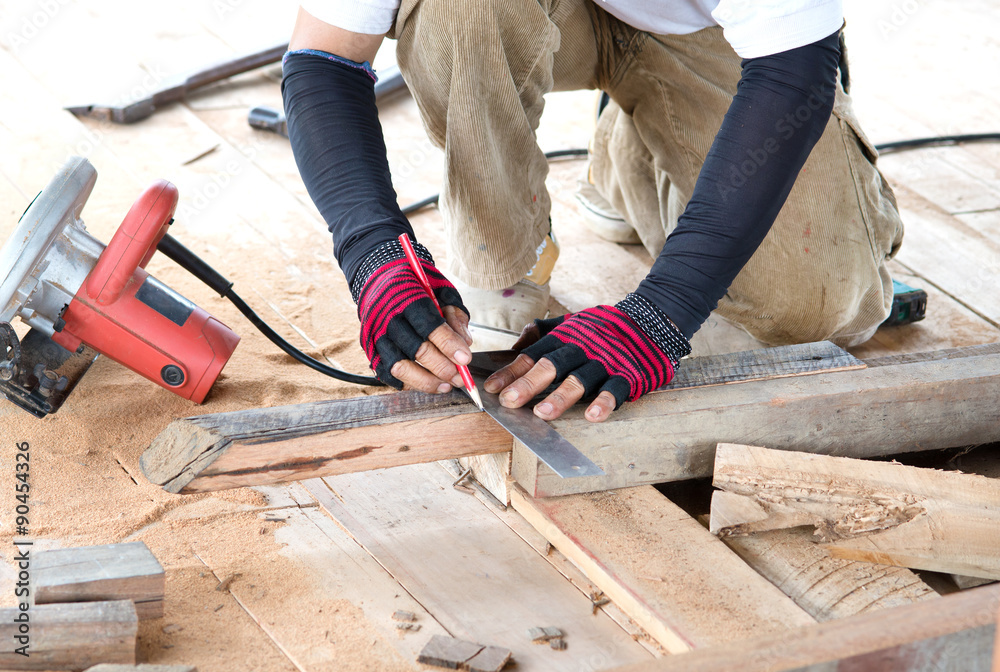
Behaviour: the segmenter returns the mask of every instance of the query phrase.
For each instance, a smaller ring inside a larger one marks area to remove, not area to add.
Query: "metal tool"
[[[107,247],[87,232],[80,214],[96,183],[97,172],[86,159],[73,156],[30,205],[0,253],[0,390],[12,402],[39,417],[56,411],[99,354],[106,355],[166,389],[198,403],[202,402],[239,342],[239,337],[215,318],[143,270],[171,223],[178,196],[175,186],[160,179],[137,199]],[[16,315],[31,329],[20,340],[10,323]]]
[[[143,98],[122,104],[91,104],[65,107],[76,116],[93,118],[113,123],[130,124],[146,118],[165,105],[184,99],[192,91],[233,76],[281,61],[289,43],[284,43],[228,60],[180,77]]]
[[[500,405],[498,395],[483,393],[482,398],[482,408],[506,430],[562,478],[568,478],[604,475],[605,472],[562,436],[545,421],[535,416],[529,404],[516,409],[507,408]],[[513,361],[518,353],[513,351],[474,352],[470,368],[477,385],[481,387],[490,374]],[[551,386],[541,394],[546,394],[556,386]]]
[[[288,138],[286,115],[281,111],[268,106],[259,106],[251,109],[248,115],[248,124],[255,129],[269,131]],[[397,91],[406,89],[406,84],[397,65],[394,64],[378,71],[378,80],[374,86],[376,102],[380,101]]]

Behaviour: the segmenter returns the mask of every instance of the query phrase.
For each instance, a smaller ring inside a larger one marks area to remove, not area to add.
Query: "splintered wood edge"
[[[149,447],[140,457],[140,467],[144,475],[151,483],[162,486],[166,491],[176,494],[180,493],[198,474],[210,465],[229,448],[230,441],[220,436],[213,429],[207,429],[196,424],[190,419],[173,420],[154,440]]]

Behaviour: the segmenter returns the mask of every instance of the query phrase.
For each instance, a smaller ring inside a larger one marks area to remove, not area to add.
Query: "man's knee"
[[[791,291],[756,301],[745,299],[735,300],[729,295],[719,303],[718,312],[741,327],[758,340],[772,346],[829,340],[845,348],[867,341],[887,316],[891,297],[891,281],[887,275],[878,278],[863,288],[849,288],[834,286],[824,286],[815,291]]]

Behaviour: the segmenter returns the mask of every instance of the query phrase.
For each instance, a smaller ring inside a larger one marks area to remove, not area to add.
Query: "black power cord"
[[[289,343],[260,318],[232,289],[233,283],[219,273],[173,237],[168,234],[158,244],[157,249],[229,301],[266,337],[279,348],[294,359],[319,372],[342,381],[362,385],[380,386],[385,384],[374,377],[349,373],[324,364],[302,352]]]

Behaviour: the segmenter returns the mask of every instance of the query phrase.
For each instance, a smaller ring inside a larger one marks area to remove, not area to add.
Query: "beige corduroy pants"
[[[740,76],[740,60],[716,27],[685,35],[653,35],[628,26],[587,0],[403,0],[391,37],[398,38],[397,59],[416,100],[428,135],[445,153],[445,177],[441,203],[450,247],[448,273],[473,286],[496,290],[516,284],[536,262],[536,250],[549,229],[550,200],[545,186],[548,164],[534,137],[548,91],[602,88],[613,100],[601,115],[592,147],[591,181],[637,231],[650,254],[656,256],[686,205],[705,157],[728,108]],[[897,251],[904,233],[892,192],[875,166],[876,153],[853,114],[850,97],[839,89],[833,114],[768,236],[719,303],[717,312],[765,343],[781,344],[829,339],[848,346],[867,340],[888,314],[893,291],[885,263]]]

